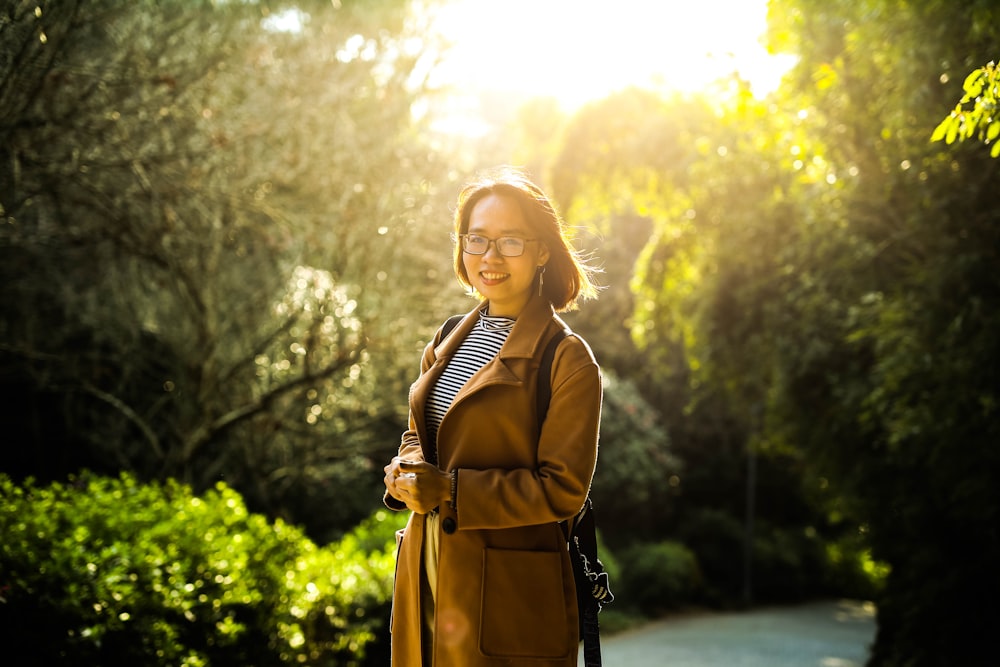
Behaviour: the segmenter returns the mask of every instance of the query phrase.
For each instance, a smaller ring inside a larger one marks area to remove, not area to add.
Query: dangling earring
[[[544,275],[546,268],[544,265],[538,266],[538,296],[543,296]]]

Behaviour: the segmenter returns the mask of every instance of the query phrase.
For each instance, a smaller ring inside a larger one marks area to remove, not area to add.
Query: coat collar
[[[554,320],[558,320],[550,303],[542,297],[535,296],[526,305],[518,317],[508,338],[498,355],[500,359],[529,358],[533,357],[546,338],[550,323]],[[466,315],[453,330],[435,349],[435,356],[440,359],[452,356],[460,343],[477,323],[481,312],[489,303],[484,301]]]

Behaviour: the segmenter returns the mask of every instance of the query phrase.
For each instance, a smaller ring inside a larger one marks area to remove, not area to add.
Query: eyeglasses
[[[537,240],[517,237],[500,237],[496,239],[491,239],[485,236],[477,234],[461,234],[459,236],[464,252],[473,255],[482,255],[487,252],[491,243],[493,244],[500,255],[506,257],[518,257],[524,253],[526,243]]]

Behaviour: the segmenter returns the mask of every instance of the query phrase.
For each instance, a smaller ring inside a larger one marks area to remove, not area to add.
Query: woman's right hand
[[[385,485],[390,495],[405,504],[407,508],[420,514],[426,513],[450,499],[450,475],[441,471],[432,464],[421,461],[409,461],[396,456],[385,468]]]
[[[384,470],[385,474],[384,481],[388,494],[397,500],[406,503],[406,498],[402,496],[402,491],[396,487],[396,481],[403,473],[400,469],[401,458],[397,456],[392,459],[388,465],[384,466]]]

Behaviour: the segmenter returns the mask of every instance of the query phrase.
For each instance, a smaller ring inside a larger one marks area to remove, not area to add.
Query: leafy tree
[[[628,89],[580,109],[562,132],[561,148],[547,171],[553,194],[571,225],[578,229],[581,248],[596,255],[603,269],[601,299],[574,317],[574,323],[593,343],[604,364],[620,376],[632,380],[658,412],[673,425],[684,407],[677,394],[686,383],[683,370],[667,361],[675,349],[668,346],[638,351],[632,335],[648,323],[633,316],[637,305],[632,285],[635,278],[636,260],[656,233],[654,221],[661,213],[663,193],[673,191],[686,180],[694,154],[689,150],[707,110],[698,102],[663,99],[647,91]]]
[[[673,504],[681,478],[681,463],[673,452],[667,431],[661,424],[659,415],[630,380],[617,377],[612,370],[603,369],[605,389],[600,432],[600,454],[591,492],[602,534],[612,548],[617,550],[642,539],[655,539],[658,535],[657,528],[674,514]]]
[[[878,665],[986,664],[991,651],[983,633],[998,620],[987,600],[998,593],[989,563],[997,559],[996,498],[986,491],[999,471],[992,404],[996,385],[996,348],[983,337],[996,326],[996,273],[997,223],[992,204],[996,167],[983,153],[968,149],[945,154],[927,142],[927,130],[937,124],[933,110],[943,108],[955,82],[993,46],[998,16],[992,3],[776,2],[771,7],[774,43],[802,55],[789,83],[816,118],[809,133],[826,146],[827,160],[851,185],[822,212],[836,247],[853,250],[854,259],[844,252],[822,255],[813,282],[822,289],[838,289],[846,309],[825,338],[852,355],[815,359],[813,392],[786,392],[784,418],[797,440],[806,444],[845,492],[842,508],[855,512],[865,524],[874,555],[891,569],[879,605],[879,631],[871,663]],[[824,407],[816,419],[806,420],[805,400]]]
[[[793,281],[785,244],[801,231],[792,223],[787,191],[799,180],[808,188],[820,170],[812,164],[797,175],[792,167],[802,146],[802,120],[783,123],[770,105],[753,101],[740,81],[726,82],[715,97],[665,99],[642,91],[625,91],[582,110],[564,131],[564,147],[552,169],[552,181],[569,220],[590,232],[586,239],[606,261],[608,289],[599,302],[580,315],[575,326],[586,333],[608,366],[634,383],[658,413],[657,421],[669,426],[672,454],[681,460],[671,469],[656,465],[656,450],[646,451],[646,466],[658,472],[634,480],[657,508],[651,517],[633,507],[641,523],[627,532],[635,539],[657,540],[666,535],[682,537],[703,562],[713,602],[738,599],[745,585],[744,561],[737,557],[747,540],[748,442],[758,451],[756,484],[757,520],[788,531],[819,530],[818,535],[831,533],[801,487],[804,462],[789,449],[762,439],[762,415],[773,373],[767,326],[783,316],[781,304],[768,301]],[[795,597],[821,586],[820,578],[789,593],[790,569],[778,577],[760,576],[759,597]],[[787,541],[803,578],[823,568],[814,545]],[[757,540],[763,558],[768,545],[763,537]]]
[[[332,535],[366,514],[377,499],[375,463],[393,448],[412,360],[445,303],[414,317],[407,305],[437,295],[449,272],[447,253],[430,254],[427,247],[449,243],[440,196],[441,166],[411,124],[410,106],[423,92],[411,40],[405,2],[211,3],[101,1],[97,3],[14,3],[4,8],[0,85],[0,248],[5,288],[0,313],[4,386],[19,388],[6,413],[17,447],[5,450],[3,469],[55,478],[84,465],[102,470],[133,469],[145,477],[178,477],[204,490],[223,477],[244,493],[252,507],[307,521],[317,534]],[[293,11],[301,26],[285,33],[266,19]]]
[[[931,138],[932,142],[943,140],[950,144],[956,140],[963,141],[976,137],[987,144],[994,142],[989,154],[995,158],[1000,156],[1000,142],[996,142],[1000,134],[1000,119],[997,115],[997,99],[1000,88],[1000,71],[992,61],[985,66],[972,71],[966,78],[963,86],[964,94],[955,108],[935,129]],[[966,112],[965,105],[970,103],[972,107]]]

